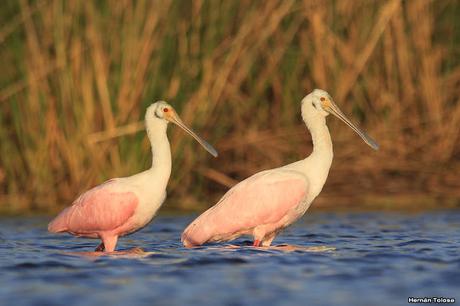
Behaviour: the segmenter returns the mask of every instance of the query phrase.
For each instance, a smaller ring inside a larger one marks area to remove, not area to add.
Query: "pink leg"
[[[274,239],[275,239],[276,235],[276,233],[273,233],[271,234],[267,237],[266,237],[262,240],[261,245],[265,247],[269,247]]]
[[[108,235],[106,236],[101,237],[102,240],[104,245],[104,252],[113,252],[115,249],[117,243],[118,237],[119,236]]]
[[[255,247],[259,247],[264,239],[265,233],[265,228],[262,224],[262,226],[257,226],[253,231],[254,242],[253,245]]]

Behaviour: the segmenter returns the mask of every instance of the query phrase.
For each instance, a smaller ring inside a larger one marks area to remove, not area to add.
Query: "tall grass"
[[[212,204],[233,183],[262,169],[271,168],[305,157],[311,151],[311,141],[300,118],[300,100],[315,87],[326,89],[342,109],[360,123],[381,145],[381,151],[374,153],[345,125],[330,117],[329,122],[335,146],[335,159],[320,203],[333,205],[344,203],[344,199],[366,201],[393,196],[422,199],[458,199],[460,195],[460,150],[458,145],[460,129],[460,69],[458,62],[460,35],[457,1],[415,1],[358,1],[214,1],[99,1],[22,0],[4,2],[1,7],[0,54],[3,72],[0,76],[0,200],[3,211],[53,210],[69,204],[79,193],[108,178],[133,174],[151,165],[149,143],[141,129],[145,108],[161,98],[174,105],[184,121],[192,126],[221,151],[216,161],[176,128],[170,128],[173,157],[173,172],[168,189],[170,207],[201,209]]]

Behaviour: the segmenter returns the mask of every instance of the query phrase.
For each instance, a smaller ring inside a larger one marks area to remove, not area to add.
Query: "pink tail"
[[[181,237],[181,240],[184,246],[184,247],[189,248],[196,246],[192,241],[192,240],[189,239],[185,233],[183,233]]]
[[[53,233],[57,233],[67,231],[68,227],[67,229],[66,215],[67,209],[66,209],[62,212],[48,224],[48,231]]]
[[[199,246],[206,242],[207,241],[204,241],[202,242],[196,239],[191,235],[187,234],[189,233],[184,232],[181,237],[181,240],[184,246],[184,247],[189,248],[196,246]]]
[[[203,216],[205,216],[205,213],[191,223],[184,231],[181,236],[181,240],[184,246],[188,248],[202,245],[210,240],[214,231],[213,229],[213,225],[208,222],[204,222],[207,220],[203,220]]]

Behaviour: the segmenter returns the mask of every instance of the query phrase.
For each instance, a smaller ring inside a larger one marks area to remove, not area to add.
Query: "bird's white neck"
[[[311,133],[313,144],[313,152],[305,159],[298,164],[298,170],[308,177],[312,188],[312,193],[319,194],[326,181],[332,163],[333,155],[333,149],[331,137],[327,126],[325,117],[312,112],[305,113],[304,111],[303,117],[307,127]]]
[[[149,118],[149,120],[146,120],[146,128],[149,140],[150,140],[152,152],[152,164],[151,169],[147,170],[148,174],[155,177],[155,182],[152,182],[152,184],[159,184],[164,185],[165,189],[169,180],[172,165],[170,145],[168,140],[166,131],[167,129],[167,123],[165,120],[153,118]]]
[[[306,121],[306,125],[310,132],[312,137],[313,147],[313,151],[309,157],[313,158],[319,161],[321,160],[322,163],[329,168],[332,162],[333,154],[333,149],[331,137],[324,117],[320,118],[315,118],[314,120],[310,120]]]

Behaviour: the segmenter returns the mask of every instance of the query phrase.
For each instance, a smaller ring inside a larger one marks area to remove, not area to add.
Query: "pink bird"
[[[102,243],[97,247],[96,251],[114,252],[119,237],[132,233],[142,228],[150,222],[166,198],[166,188],[171,172],[171,154],[170,147],[166,132],[168,122],[173,122],[191,135],[211,154],[216,157],[218,152],[209,144],[198,136],[185,125],[171,106],[165,102],[159,101],[148,107],[145,118],[147,132],[152,148],[153,161],[150,169],[129,177],[112,179],[86,192],[76,199],[71,206],[63,210],[48,226],[48,230],[53,233],[66,232],[78,236],[101,239]]]
[[[302,100],[301,110],[303,119],[312,136],[313,144],[313,152],[306,159],[289,164],[279,168],[263,171],[252,176],[237,184],[224,195],[217,204],[206,211],[193,221],[184,231],[181,238],[184,246],[189,247],[198,246],[208,242],[219,242],[232,240],[242,235],[253,235],[253,246],[269,246],[279,232],[303,216],[313,201],[321,191],[326,181],[333,157],[332,142],[326,123],[326,115],[332,114],[339,118],[361,136],[364,141],[374,149],[378,149],[378,144],[347,119],[334,102],[329,94],[323,90],[316,89]]]

